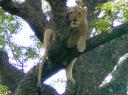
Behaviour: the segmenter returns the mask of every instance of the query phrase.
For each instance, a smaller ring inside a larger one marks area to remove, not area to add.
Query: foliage
[[[95,11],[95,15],[98,15],[97,18],[94,22],[94,26],[98,29],[98,32],[105,31],[109,31],[110,29],[111,28],[115,26],[115,24],[118,24],[123,23],[127,21],[128,21],[128,8],[127,4],[125,0],[117,0],[115,1],[110,1],[104,4],[97,6]]]
[[[11,93],[8,89],[8,87],[6,86],[0,85],[0,95],[7,95]]]
[[[7,51],[10,56],[9,55],[10,60],[14,61],[13,62],[13,65],[17,66],[17,67],[22,69],[22,71],[24,67],[24,63],[28,61],[30,59],[40,58],[39,57],[39,49],[41,46],[39,43],[39,42],[35,37],[31,37],[31,41],[32,39],[35,43],[34,44],[36,45],[28,47],[27,47],[20,45],[17,44],[14,40],[13,35],[15,35],[19,33],[21,31],[22,27],[22,21],[18,17],[10,15],[9,13],[5,12],[0,8],[0,48]]]

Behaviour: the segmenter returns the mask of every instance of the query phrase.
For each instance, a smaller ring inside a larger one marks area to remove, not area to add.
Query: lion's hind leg
[[[45,61],[46,63],[47,57],[45,54],[42,58],[42,62],[39,64],[38,71],[38,80],[37,87],[41,87],[42,85],[41,81],[42,75],[42,71]]]
[[[75,81],[72,75],[72,73],[73,67],[75,63],[77,58],[76,58],[71,61],[66,69],[66,74],[67,80],[73,83],[74,85],[75,83]]]

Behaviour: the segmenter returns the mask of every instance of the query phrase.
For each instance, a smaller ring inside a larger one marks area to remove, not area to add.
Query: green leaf
[[[9,91],[7,86],[0,85],[0,95],[8,95],[12,93]]]
[[[39,56],[37,53],[37,51],[31,48],[28,48],[27,51],[26,55],[30,58],[34,58]]]

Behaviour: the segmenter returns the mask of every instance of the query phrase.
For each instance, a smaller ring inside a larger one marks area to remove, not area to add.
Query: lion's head
[[[67,18],[67,22],[69,23],[70,27],[75,28],[79,27],[83,24],[86,22],[84,21],[88,19],[86,18],[87,14],[87,7],[81,7],[83,8],[76,7],[72,7],[68,9]]]

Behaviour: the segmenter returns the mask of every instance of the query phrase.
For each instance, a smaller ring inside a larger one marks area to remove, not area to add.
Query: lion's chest
[[[75,47],[76,46],[78,41],[81,34],[80,31],[72,31],[69,36],[67,42],[67,47],[70,48]]]

